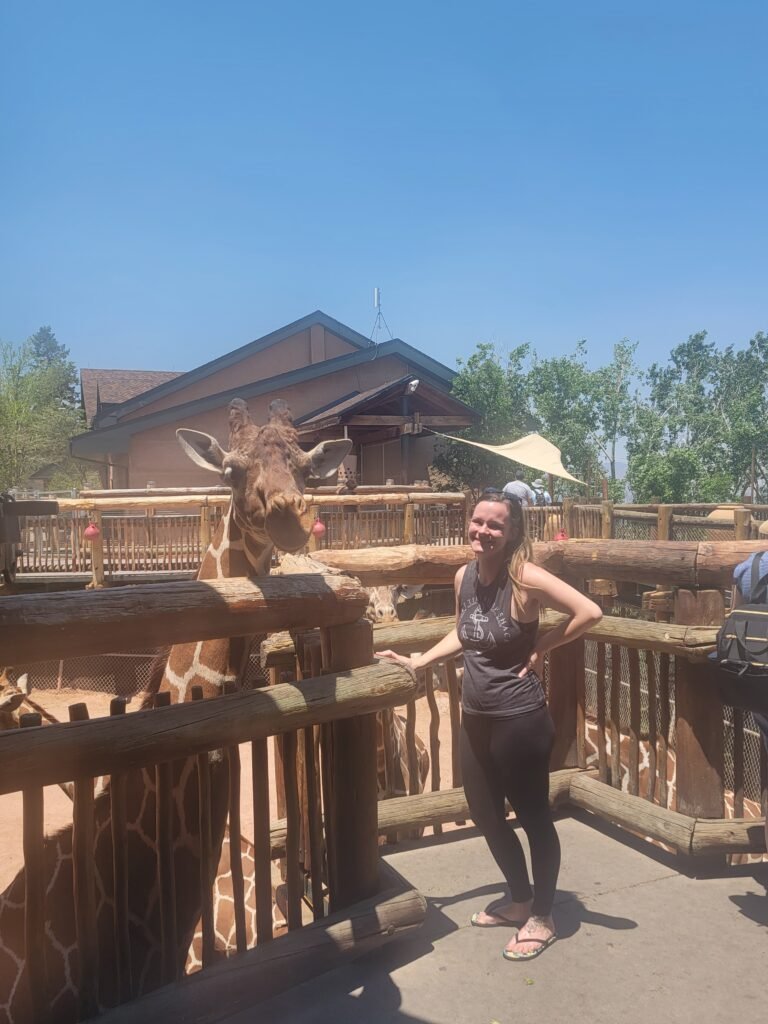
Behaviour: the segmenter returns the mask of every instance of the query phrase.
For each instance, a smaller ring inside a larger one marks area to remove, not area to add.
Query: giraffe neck
[[[236,637],[227,639],[208,640],[174,646],[170,651],[160,689],[171,691],[173,703],[190,699],[192,686],[202,686],[205,697],[219,695],[225,683],[236,682],[241,678],[250,648],[251,638]],[[263,537],[241,530],[231,502],[202,561],[197,580],[207,580],[264,575],[268,573],[272,550],[272,545],[265,533]]]
[[[266,533],[259,535],[249,532],[245,533],[238,524],[233,506],[231,502],[216,530],[214,537],[202,560],[197,579],[206,580],[266,575],[269,571],[269,567],[273,546]]]

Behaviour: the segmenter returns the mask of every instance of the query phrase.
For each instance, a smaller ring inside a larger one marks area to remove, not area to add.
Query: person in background
[[[543,479],[539,478],[534,480],[531,486],[534,494],[534,499],[533,504],[540,506],[548,506],[552,504],[552,499],[550,493],[546,490]]]
[[[534,562],[521,502],[504,492],[489,488],[474,508],[468,528],[468,539],[475,559],[459,569],[455,577],[456,627],[427,652],[409,658],[387,649],[376,655],[416,670],[464,653],[460,750],[464,789],[471,817],[482,834],[509,888],[505,903],[473,914],[470,922],[477,927],[517,926],[519,930],[502,952],[511,961],[533,960],[557,939],[552,913],[560,862],[560,845],[549,802],[549,763],[555,732],[541,683],[544,653],[578,638],[603,616],[598,605]],[[534,887],[532,891],[522,845],[504,812],[507,797],[529,842]],[[546,606],[564,614],[556,628],[539,635],[539,611]]]
[[[507,483],[503,489],[504,493],[509,495],[518,500],[523,507],[535,504],[535,496],[533,491],[525,481],[525,474],[522,469],[518,469],[515,474],[515,479]]]
[[[732,608],[748,602],[751,585],[751,566],[754,555],[750,555],[746,560],[735,567],[733,578],[734,584],[732,594]],[[768,752],[768,716],[753,711],[753,715],[761,734],[763,742]],[[762,554],[759,566],[760,578],[768,574],[768,550]],[[768,849],[768,816],[765,821],[765,837],[766,849]]]

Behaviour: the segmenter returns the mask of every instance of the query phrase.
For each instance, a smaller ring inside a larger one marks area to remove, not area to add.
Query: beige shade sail
[[[585,485],[565,470],[562,464],[560,450],[553,444],[537,433],[531,433],[515,441],[502,445],[491,445],[445,434],[435,433],[450,440],[480,448],[494,455],[498,455],[542,472]]]

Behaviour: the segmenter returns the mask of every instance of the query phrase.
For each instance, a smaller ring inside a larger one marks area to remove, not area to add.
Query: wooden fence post
[[[379,889],[376,714],[368,714],[335,722],[323,727],[322,736],[327,768],[325,774],[328,791],[324,794],[330,905],[332,912],[373,896]],[[323,665],[325,671],[336,672],[369,664],[373,661],[372,627],[368,621],[360,620],[354,624],[321,629]]]
[[[100,510],[93,510],[90,514],[91,521],[98,530],[98,535],[91,540],[91,553],[92,579],[90,585],[90,589],[94,589],[103,588],[105,579],[104,572],[104,557],[103,534],[102,518]]]
[[[549,653],[549,683],[548,706],[555,725],[555,742],[550,761],[550,772],[567,767],[583,766],[580,762],[584,761],[584,736],[579,734],[584,728],[584,639],[580,638],[572,642],[557,648]]]
[[[614,539],[614,502],[609,500],[605,500],[601,502],[601,535],[602,539]]]
[[[749,540],[751,537],[751,509],[736,509],[734,512],[734,540]]]
[[[567,497],[563,499],[562,508],[563,526],[570,539],[576,538],[576,524],[575,501],[574,497]]]
[[[675,660],[676,755],[677,811],[695,816],[718,818],[724,815],[724,739],[723,708],[709,664],[694,664],[678,656]],[[724,617],[724,600],[722,592],[715,590],[693,591],[682,589],[675,592],[673,621],[679,625],[720,625]],[[718,869],[724,866],[724,857],[696,859],[697,872]]]
[[[724,814],[724,741],[723,710],[711,667],[707,664],[694,664],[677,656],[675,663],[677,810],[681,813],[704,818],[721,818]],[[725,859],[718,855],[706,858],[706,864],[700,857],[695,861],[697,873],[705,873],[722,868]]]
[[[414,543],[415,537],[414,531],[415,521],[414,517],[415,511],[415,504],[412,502],[405,504],[404,518],[403,543],[408,544]]]
[[[673,506],[659,504],[657,512],[657,539],[660,541],[667,541],[672,539],[672,520]]]
[[[199,532],[200,554],[201,560],[211,543],[211,509],[206,503],[200,506],[199,521]]]

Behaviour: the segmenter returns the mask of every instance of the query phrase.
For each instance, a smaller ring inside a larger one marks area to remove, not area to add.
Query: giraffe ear
[[[223,450],[216,439],[205,433],[186,428],[181,428],[176,431],[177,438],[182,448],[190,459],[197,465],[206,470],[221,473],[223,461],[227,453]]]
[[[326,479],[334,475],[344,459],[352,449],[353,443],[351,439],[338,439],[340,440],[323,441],[306,454],[309,461],[308,478],[319,479]]]

